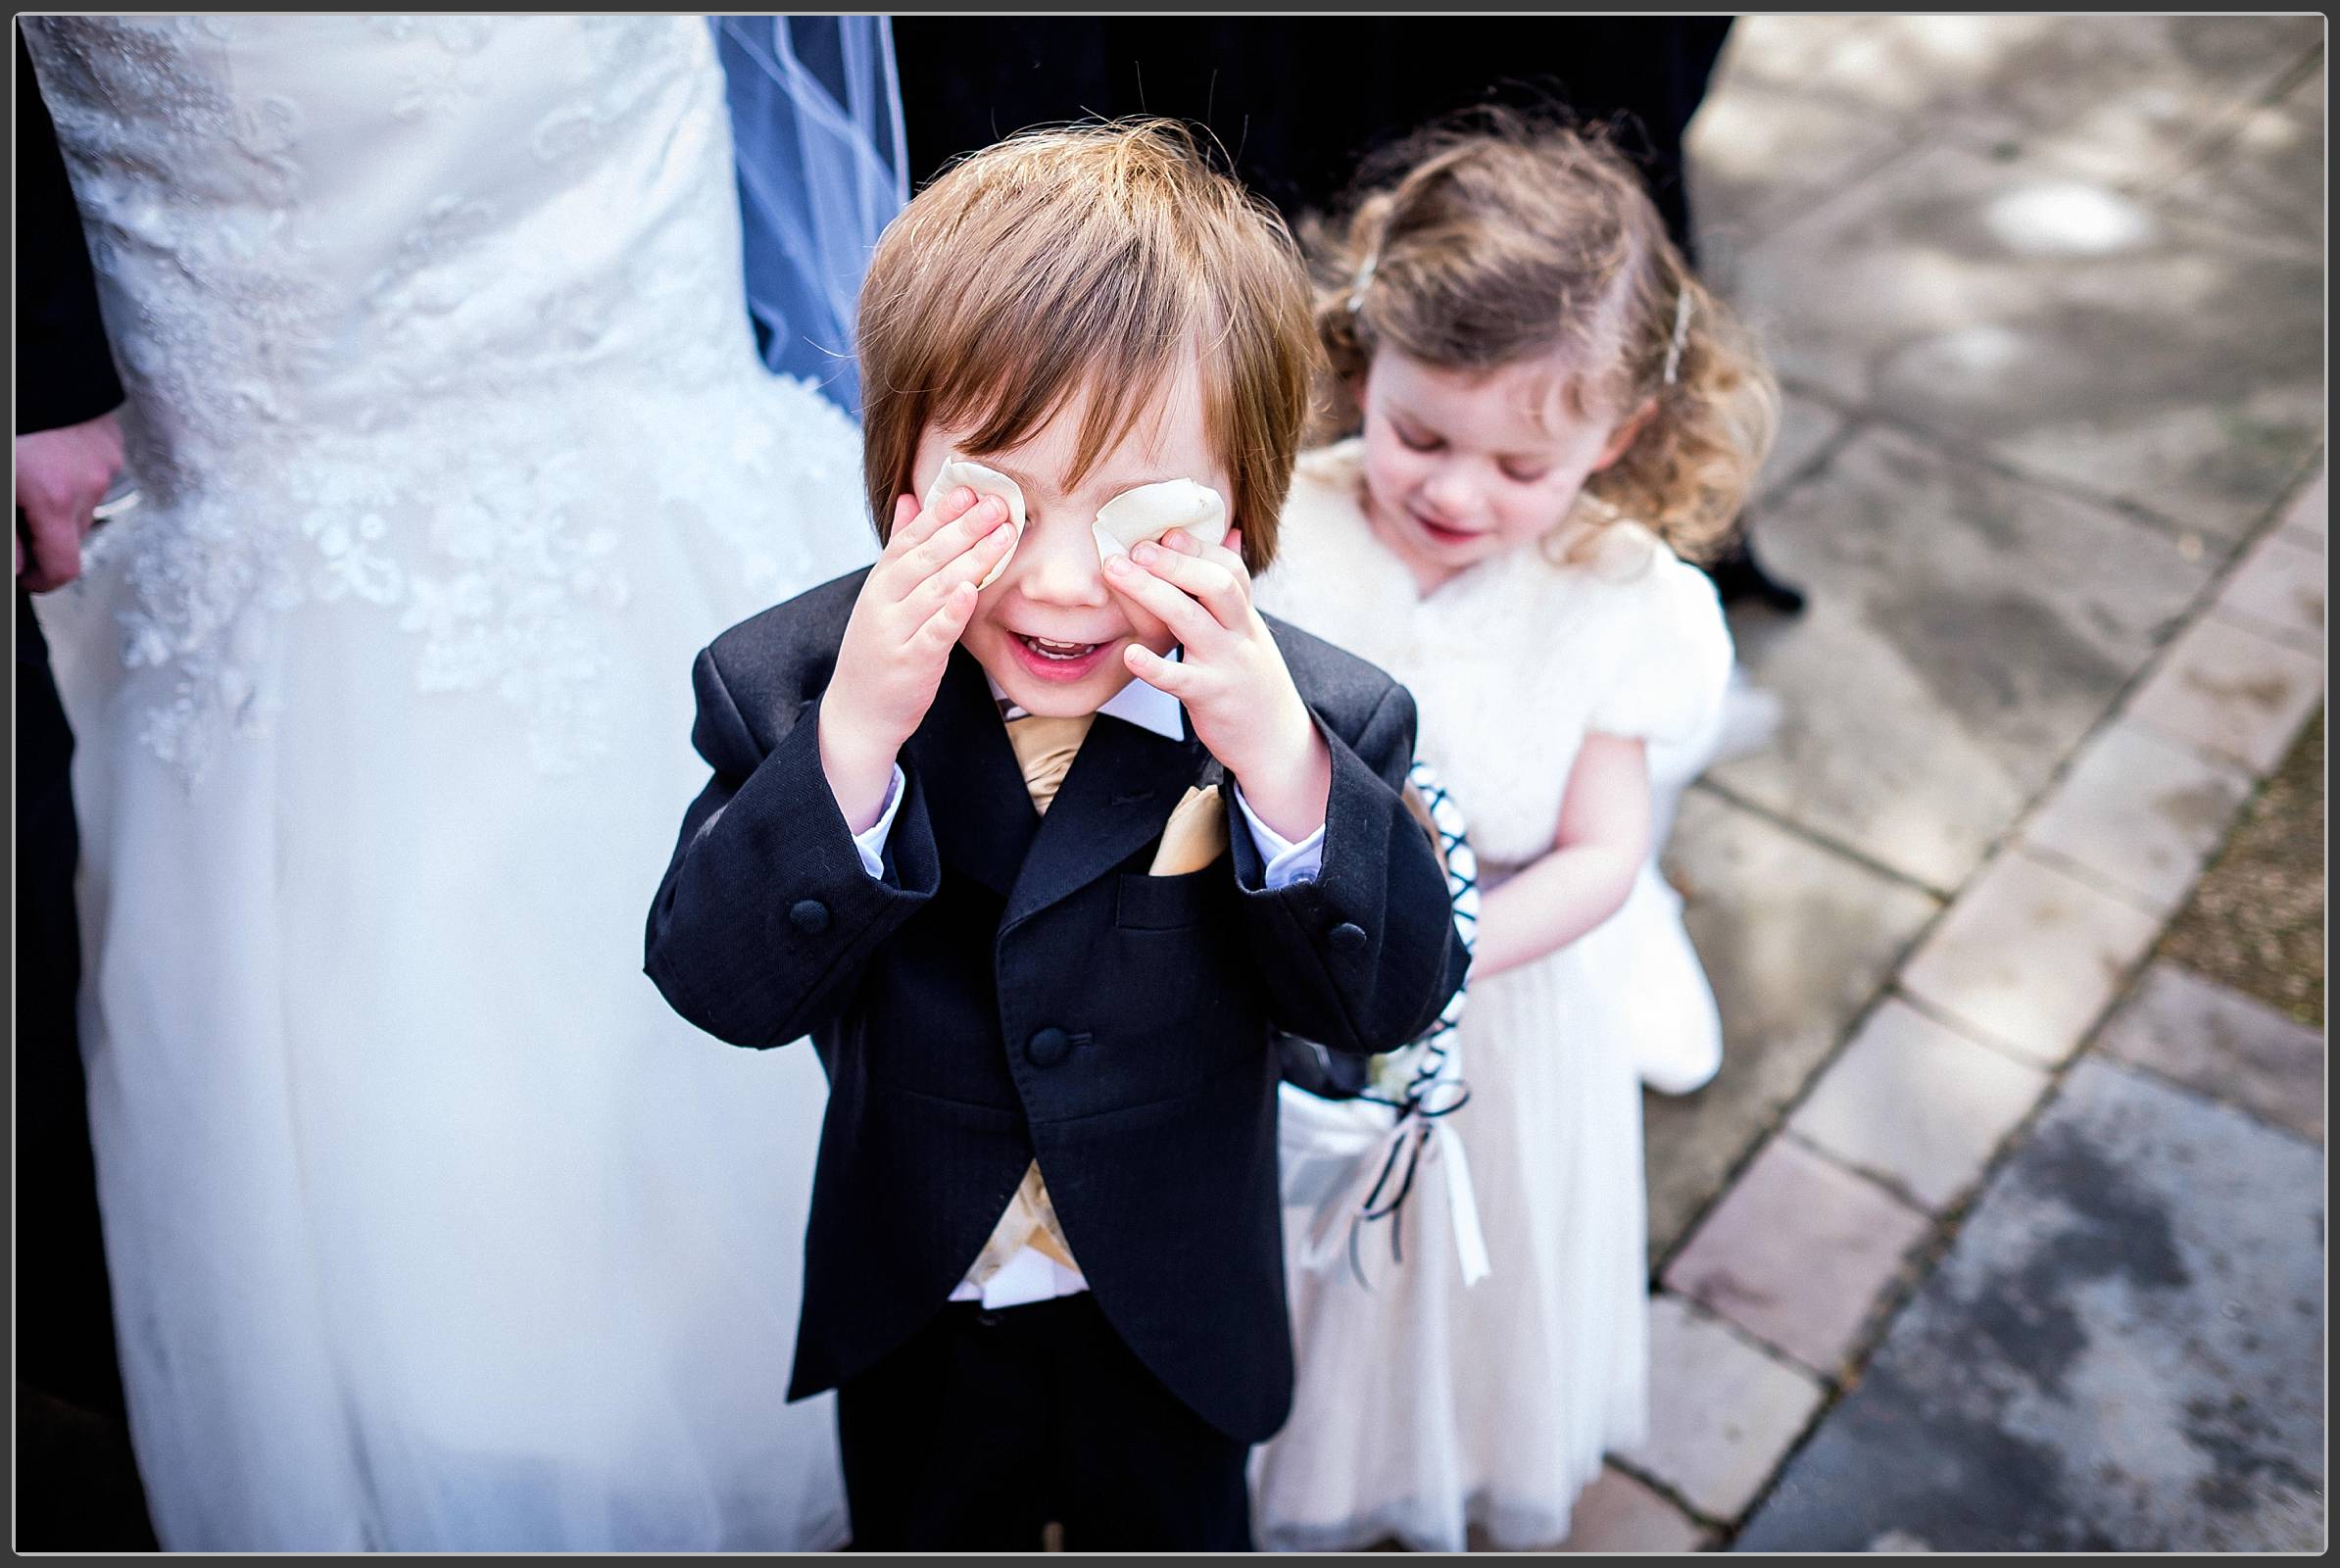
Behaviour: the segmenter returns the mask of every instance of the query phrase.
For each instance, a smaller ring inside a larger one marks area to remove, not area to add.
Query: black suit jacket
[[[79,212],[20,22],[16,35],[18,111],[17,410],[16,433],[23,434],[80,423],[108,413],[123,401],[102,318]]]
[[[932,710],[901,755],[907,785],[888,840],[884,879],[867,876],[819,764],[816,715],[864,570],[818,587],[725,633],[697,659],[695,744],[714,775],[691,808],[648,920],[647,971],[678,1012],[731,1044],[771,1048],[810,1033],[831,1082],[806,1241],[806,1285],[790,1397],[812,1396],[869,1368],[927,1321],[965,1275],[1036,1155],[1066,1237],[1102,1311],[1132,1349],[1181,1398],[1231,1438],[1263,1441],[1287,1416],[1293,1378],[1283,1272],[1271,1023],[1354,1054],[1392,1050],[1426,1029],[1460,983],[1465,964],[1438,860],[1398,795],[1413,754],[1411,696],[1376,667],[1282,623],[1269,624],[1335,759],[1321,877],[1275,893],[1228,790],[1230,853],[1204,871],[1161,878],[1144,874],[1171,809],[1211,761],[1204,747],[1099,717],[1045,818],[1035,812],[980,665],[955,649]]]

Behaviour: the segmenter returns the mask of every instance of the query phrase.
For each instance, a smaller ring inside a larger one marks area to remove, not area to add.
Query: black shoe
[[[1806,592],[1772,575],[1755,558],[1747,532],[1741,531],[1725,554],[1705,567],[1716,586],[1720,601],[1727,606],[1738,600],[1753,599],[1783,614],[1797,614],[1807,606]]]

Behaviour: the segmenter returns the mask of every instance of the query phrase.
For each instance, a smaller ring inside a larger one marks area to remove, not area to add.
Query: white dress
[[[1529,1550],[1565,1538],[1575,1494],[1597,1474],[1603,1453],[1642,1437],[1647,1370],[1645,1210],[1635,989],[1685,984],[1674,954],[1690,952],[1667,904],[1633,905],[1571,946],[1499,975],[1470,978],[1458,1034],[1469,1102],[1448,1119],[1466,1152],[1491,1272],[1466,1288],[1447,1225],[1446,1163],[1425,1161],[1404,1209],[1401,1264],[1376,1225],[1359,1250],[1369,1291],[1341,1264],[1313,1274],[1301,1263],[1302,1214],[1287,1207],[1288,1265],[1298,1370],[1293,1416],[1254,1461],[1254,1504],[1260,1544],[1274,1549],[1352,1549],[1391,1536],[1420,1550],[1461,1550],[1474,1524],[1498,1547]],[[1588,730],[1680,745],[1709,731],[1729,679],[1732,648],[1711,583],[1636,527],[1611,529],[1597,565],[1562,569],[1534,550],[1508,552],[1423,595],[1402,562],[1372,536],[1360,507],[1360,445],[1352,441],[1304,455],[1281,523],[1278,561],[1257,587],[1261,607],[1378,663],[1410,688],[1419,706],[1419,747],[1462,808],[1487,889],[1551,849],[1567,778]]]
[[[760,368],[745,316],[724,85],[703,19],[27,18],[25,24],[91,238],[144,505],[99,533],[83,584],[43,605],[75,737],[87,970],[81,1012],[101,1195],[133,1437],[162,1542],[192,1549],[828,1547],[846,1535],[830,1400],[786,1405],[808,1191],[825,1086],[810,1051],[735,1052],[677,1019],[642,973],[644,921],[685,807],[706,776],[690,748],[692,654],[734,620],[872,557],[853,425],[805,386]]]

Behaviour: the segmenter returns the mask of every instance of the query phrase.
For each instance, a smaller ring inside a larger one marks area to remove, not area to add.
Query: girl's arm
[[[1651,803],[1643,741],[1594,732],[1586,736],[1568,780],[1553,851],[1529,864],[1483,899],[1472,976],[1483,977],[1526,963],[1570,944],[1615,913],[1630,893],[1649,849]]]

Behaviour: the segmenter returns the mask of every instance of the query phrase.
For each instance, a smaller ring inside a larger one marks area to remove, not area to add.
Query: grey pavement
[[[2323,21],[2315,17],[1742,18],[1690,141],[1692,192],[1710,273],[1766,340],[1786,384],[1785,425],[1753,514],[1764,560],[1813,595],[1808,613],[1733,612],[1742,662],[1784,706],[1773,744],[1719,767],[1688,792],[1666,858],[1726,1020],[1725,1067],[1700,1094],[1646,1102],[1655,1350],[1651,1438],[1614,1461],[1571,1549],[2313,1548],[2323,1542],[2322,1034],[2151,956],[2160,934],[2323,694]]]
[[[1736,1549],[2315,1550],[2323,1543],[2323,1331],[2321,1150],[2302,1138],[2112,1061],[2083,1061],[1989,1190],[1862,1377],[1790,1464],[1735,1543]]]

